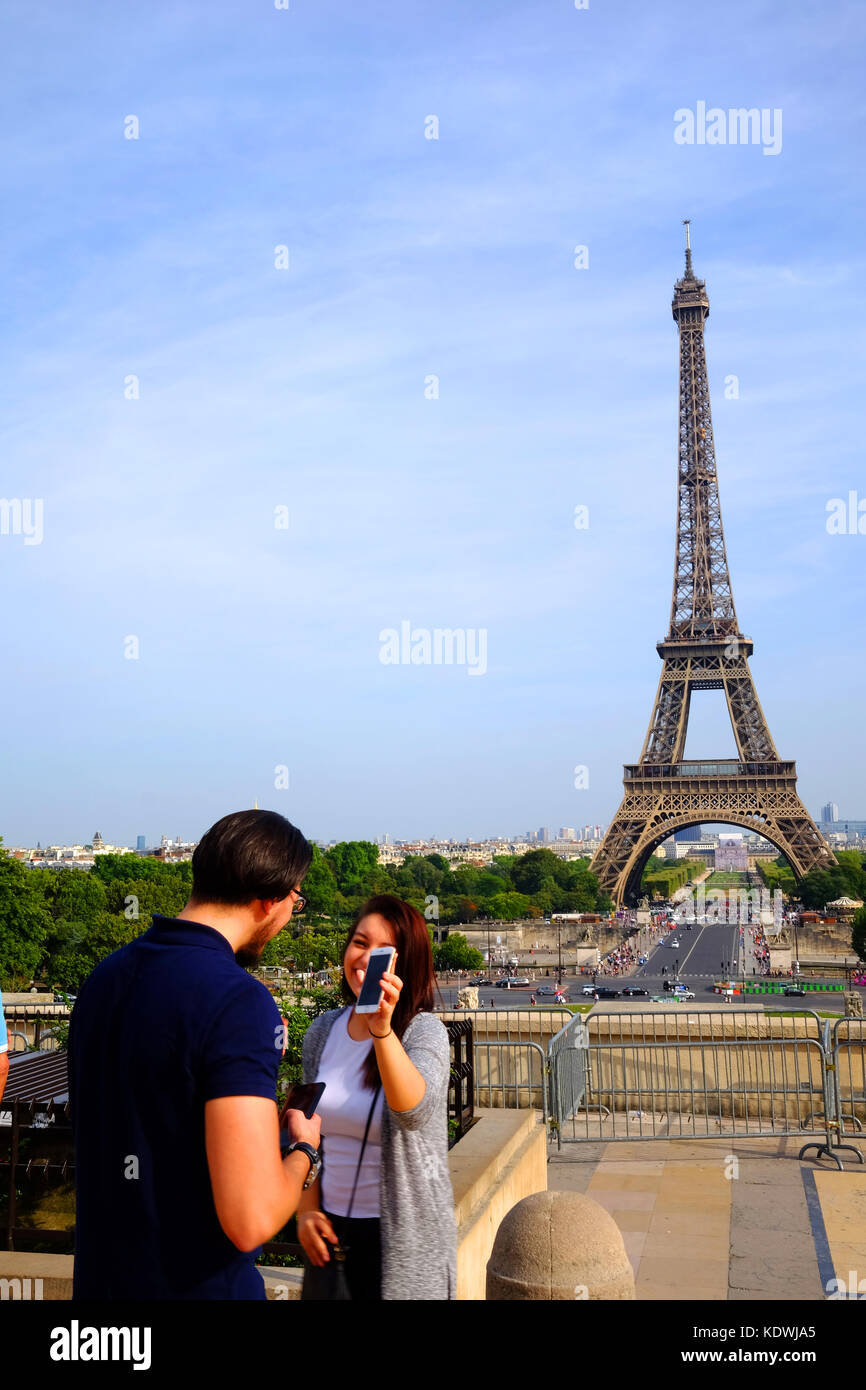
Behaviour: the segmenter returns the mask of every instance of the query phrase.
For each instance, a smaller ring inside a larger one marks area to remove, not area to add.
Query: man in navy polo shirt
[[[74,1298],[262,1299],[266,1292],[254,1262],[261,1248],[292,1216],[306,1181],[318,1171],[319,1119],[289,1111],[289,1130],[295,1145],[281,1158],[276,1095],[277,1072],[283,1049],[283,1023],[270,993],[245,970],[289,920],[313,853],[303,834],[277,813],[256,810],[227,815],[208,831],[194,852],[192,897],[177,918],[154,916],[150,930],[100,963],[83,984],[72,1014],[69,1038],[69,1091],[76,1152],[76,1243]]]

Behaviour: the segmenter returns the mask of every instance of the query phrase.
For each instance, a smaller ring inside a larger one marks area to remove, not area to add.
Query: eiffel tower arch
[[[672,607],[667,637],[656,645],[663,669],[639,763],[624,766],[624,798],[590,867],[616,904],[636,902],[642,870],[653,849],[673,832],[700,823],[732,823],[763,835],[785,855],[798,881],[808,870],[837,862],[796,792],[796,763],[780,759],[761,708],[749,665],[754,642],[741,632],[734,605],[721,517],[704,341],[704,324],[710,310],[705,284],[693,274],[688,221],[686,225],[686,274],[676,282],[671,309],[679,332],[678,512]],[[737,759],[685,760],[684,755],[692,690],[723,690],[738,752]]]

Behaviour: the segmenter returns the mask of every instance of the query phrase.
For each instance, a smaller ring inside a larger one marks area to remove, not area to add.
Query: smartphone
[[[294,1084],[291,1088],[279,1117],[281,1126],[289,1109],[301,1110],[307,1119],[311,1119],[315,1112],[325,1088],[325,1083],[309,1083],[305,1084]]]
[[[377,1012],[382,999],[381,978],[383,974],[391,972],[396,958],[396,949],[392,947],[384,947],[371,950],[363,984],[355,1008],[358,1014]]]

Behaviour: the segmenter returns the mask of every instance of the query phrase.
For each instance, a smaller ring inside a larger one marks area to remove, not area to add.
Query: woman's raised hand
[[[325,1213],[318,1210],[297,1213],[297,1227],[299,1243],[313,1266],[324,1266],[330,1259],[326,1241],[334,1245],[338,1244],[338,1237]]]

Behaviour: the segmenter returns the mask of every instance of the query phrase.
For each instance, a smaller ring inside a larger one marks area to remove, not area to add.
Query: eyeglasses
[[[293,902],[293,915],[296,914],[302,913],[306,904],[306,898],[299,894],[298,895]],[[292,888],[291,892],[296,893],[299,891]]]

